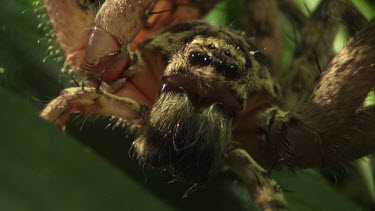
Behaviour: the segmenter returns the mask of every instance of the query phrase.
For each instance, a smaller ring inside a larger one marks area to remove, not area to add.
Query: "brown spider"
[[[132,146],[138,158],[144,165],[169,170],[177,179],[191,183],[205,183],[224,165],[229,166],[244,182],[261,210],[275,210],[284,209],[286,205],[281,189],[264,169],[276,165],[304,168],[323,168],[354,159],[375,151],[375,146],[370,125],[375,125],[374,106],[362,107],[363,101],[373,85],[375,65],[375,36],[367,36],[375,33],[375,21],[369,23],[357,12],[350,1],[322,1],[311,17],[304,16],[290,0],[271,1],[246,0],[247,27],[254,36],[252,40],[242,33],[196,20],[215,5],[216,1],[182,0],[126,0],[106,0],[95,16],[89,1],[83,0],[44,0],[59,42],[66,55],[66,64],[72,66],[72,71],[85,81],[88,87],[67,88],[42,111],[41,116],[57,125],[64,126],[72,113],[95,115],[114,116],[132,125],[137,137]],[[288,76],[281,76],[279,30],[275,18],[280,8],[299,31],[302,39],[297,47]],[[342,19],[352,35],[363,28],[331,62],[323,74],[319,74],[320,64],[328,64],[332,40]]]

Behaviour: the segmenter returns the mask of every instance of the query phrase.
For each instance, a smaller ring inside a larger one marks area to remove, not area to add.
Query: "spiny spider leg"
[[[66,57],[66,61],[67,65],[73,65],[75,68],[80,66],[84,60],[85,52],[85,46],[87,42],[88,38],[87,34],[87,30],[92,24],[94,18],[94,14],[92,10],[87,6],[83,6],[85,3],[85,1],[70,0],[63,1],[59,0],[44,0],[48,14],[49,14],[51,23],[56,34],[57,41],[58,41]]]
[[[59,97],[50,102],[42,112],[41,117],[55,124],[55,125],[64,126],[72,113],[81,113],[85,115],[115,116],[126,119],[130,121],[138,121],[142,119],[147,106],[138,103],[138,102],[129,98],[119,97],[103,91],[98,92],[96,88],[84,88],[77,87],[73,88],[69,88],[64,90]]]
[[[236,149],[226,154],[226,161],[229,166],[243,181],[249,190],[259,208],[264,211],[273,210],[284,210],[286,207],[286,202],[283,195],[282,190],[278,184],[272,178],[267,175],[267,171],[257,164],[253,159],[248,153],[248,152],[242,149]]]

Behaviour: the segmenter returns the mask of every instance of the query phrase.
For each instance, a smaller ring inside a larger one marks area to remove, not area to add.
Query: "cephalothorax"
[[[338,107],[344,103],[333,93],[315,92],[330,83],[335,84],[322,76],[311,98],[312,102],[307,101],[302,112],[299,105],[289,112],[281,111],[282,93],[301,92],[300,88],[293,87],[282,92],[278,83],[274,80],[277,58],[273,55],[267,57],[264,52],[256,47],[253,41],[257,41],[261,46],[273,39],[276,28],[265,20],[271,29],[258,34],[266,38],[249,39],[245,34],[199,21],[183,22],[197,18],[217,1],[208,1],[204,3],[197,1],[133,1],[107,0],[97,14],[93,25],[94,14],[83,6],[85,1],[78,4],[73,0],[63,3],[57,1],[45,0],[46,6],[59,39],[67,56],[67,62],[74,66],[74,71],[92,87],[67,89],[47,106],[40,116],[58,125],[64,126],[71,113],[82,113],[86,115],[97,115],[114,116],[133,125],[137,136],[132,148],[139,160],[146,165],[168,170],[178,179],[192,183],[204,183],[214,175],[222,165],[227,165],[243,179],[260,208],[264,210],[284,209],[286,205],[280,188],[257,163],[265,167],[281,164],[300,167],[322,167],[335,162],[343,156],[347,159],[352,159],[364,154],[367,149],[353,153],[345,150],[352,145],[346,145],[339,149],[330,146],[343,144],[341,137],[328,141],[325,147],[321,145],[333,135],[326,127],[335,128],[329,123],[322,123],[325,117],[317,118],[322,110],[329,112],[329,116],[343,124],[349,121],[332,114],[333,107],[322,108],[327,104],[320,106],[319,95],[329,96],[332,101],[328,104]],[[66,17],[82,26],[91,27],[90,31],[84,29],[67,37],[64,25],[54,12],[64,7],[68,11],[76,11],[82,18]],[[153,23],[144,27],[144,15],[151,7],[156,11],[164,6],[171,6],[170,16],[176,16],[179,10],[200,11],[182,19],[148,17],[147,22]],[[369,43],[369,47],[359,48],[354,40],[349,46],[367,52],[375,46],[374,39],[364,36],[375,29],[374,23],[356,38]],[[80,39],[78,47],[66,46],[67,40],[75,35]],[[169,27],[149,37],[147,35],[164,25]],[[349,108],[345,107],[348,111],[360,107],[361,98]],[[338,68],[339,64],[334,63],[326,75]],[[345,77],[346,72],[341,70],[335,77]],[[363,113],[356,113],[357,118],[363,118]],[[331,155],[333,151],[339,154],[340,158]],[[248,1],[255,8],[260,5],[254,6],[256,1]],[[371,145],[370,141],[365,140],[364,144]],[[355,127],[363,123],[358,120]],[[305,64],[310,64],[311,60],[307,59]],[[340,84],[334,87],[340,89]],[[350,75],[355,78],[363,77]],[[354,134],[353,139],[358,137]]]
[[[271,84],[269,73],[257,54],[263,54],[248,40],[242,36],[226,29],[202,22],[192,22],[174,26],[146,41],[140,47],[140,51],[149,50],[167,52],[165,56],[168,62],[162,77],[156,80],[162,84],[158,99],[147,114],[145,120],[145,126],[139,138],[134,142],[135,148],[140,158],[155,166],[171,166],[175,175],[189,181],[196,182],[204,181],[217,170],[222,163],[225,155],[233,143],[232,138],[232,130],[237,121],[236,117],[242,112],[252,106],[250,101],[253,96],[260,92],[264,92],[265,98],[275,98],[272,87],[267,87]]]

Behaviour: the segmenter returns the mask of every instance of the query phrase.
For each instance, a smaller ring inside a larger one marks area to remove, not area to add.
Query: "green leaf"
[[[6,210],[91,210],[173,210],[125,174],[121,172],[99,157],[88,148],[76,142],[39,118],[36,111],[26,102],[0,88],[0,136],[0,210]]]
[[[279,182],[282,188],[286,189],[285,195],[287,200],[289,204],[289,210],[317,210],[321,211],[340,210],[345,210],[349,211],[356,210],[364,210],[352,202],[341,195],[335,190],[332,187],[321,175],[316,172],[312,170],[297,171],[296,174],[285,171],[277,172],[273,175],[276,181],[280,181]]]

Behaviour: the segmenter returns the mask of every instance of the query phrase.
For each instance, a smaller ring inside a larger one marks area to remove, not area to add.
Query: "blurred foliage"
[[[160,176],[159,172],[142,169],[133,159],[129,158],[128,151],[132,137],[124,130],[118,128],[106,129],[107,120],[100,119],[85,121],[80,119],[69,123],[65,134],[38,118],[38,113],[46,102],[56,96],[67,83],[67,76],[59,72],[63,63],[54,61],[46,55],[46,50],[50,44],[44,37],[46,30],[36,28],[40,22],[47,21],[45,16],[38,12],[34,12],[31,0],[13,0],[2,4],[0,11],[0,97],[0,210],[177,210],[255,210],[254,206],[250,203],[247,191],[234,175],[229,172],[223,172],[209,184],[190,194],[186,199],[181,199],[190,186],[178,183],[169,184],[167,175]],[[362,194],[364,200],[360,206],[336,191],[326,179],[313,170],[299,171],[295,174],[284,171],[275,171],[272,176],[287,190],[285,194],[289,204],[289,210],[362,210],[361,206],[370,207],[374,205],[373,176],[368,162],[362,162],[359,169],[343,176],[342,181],[353,181],[358,190],[353,190],[351,186],[342,185],[338,188],[348,196],[355,198],[356,193]],[[208,20],[235,28],[241,28],[243,24],[238,8],[241,8],[242,0],[233,1],[225,0],[207,16]],[[355,0],[356,5],[369,18],[374,17],[374,11],[368,8],[372,1]],[[293,46],[287,38],[283,36],[285,66],[293,53]],[[319,1],[299,1],[301,8],[308,12]],[[292,34],[291,27],[281,20],[283,34]],[[343,29],[338,36],[342,47],[347,38]]]
[[[124,210],[124,208],[135,210],[173,210],[156,196],[141,187],[125,174],[95,155],[92,151],[79,144],[71,138],[62,134],[57,129],[40,120],[37,115],[38,111],[22,99],[15,97],[13,93],[0,89],[0,95],[3,99],[0,104],[1,109],[0,116],[2,125],[0,129],[1,138],[0,147],[0,210],[18,210]]]

